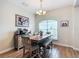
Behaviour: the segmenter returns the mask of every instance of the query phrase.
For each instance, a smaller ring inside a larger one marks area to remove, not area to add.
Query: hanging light
[[[47,11],[43,10],[42,3],[43,0],[40,0],[40,8],[36,13],[36,14],[41,15],[45,15],[47,13],[45,12]]]

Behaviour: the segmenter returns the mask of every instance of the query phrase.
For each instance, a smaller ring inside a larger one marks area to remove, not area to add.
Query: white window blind
[[[57,21],[55,20],[45,20],[39,23],[39,31],[43,31],[43,34],[47,34],[45,33],[49,32],[53,35],[53,39],[57,40]]]

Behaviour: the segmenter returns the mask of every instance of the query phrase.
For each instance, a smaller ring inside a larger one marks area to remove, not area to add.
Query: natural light
[[[39,24],[39,31],[43,31],[43,34],[49,33],[53,35],[53,39],[56,39],[57,41],[57,21],[55,20],[43,20],[45,21],[41,21]]]

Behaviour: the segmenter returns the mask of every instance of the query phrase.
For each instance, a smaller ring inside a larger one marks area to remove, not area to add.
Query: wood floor
[[[78,58],[79,56],[79,52],[74,50],[71,48],[61,46],[55,45],[51,48],[53,49],[48,49],[46,53],[48,53],[48,56],[44,57],[47,58]],[[13,50],[6,53],[0,55],[0,58],[22,58],[22,49],[18,50],[20,51]]]

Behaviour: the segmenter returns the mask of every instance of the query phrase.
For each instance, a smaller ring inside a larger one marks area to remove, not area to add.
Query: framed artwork
[[[15,26],[20,27],[29,27],[29,18],[27,17],[16,14],[15,17]]]
[[[62,20],[61,23],[61,27],[68,27],[69,25],[69,21],[67,20]]]

